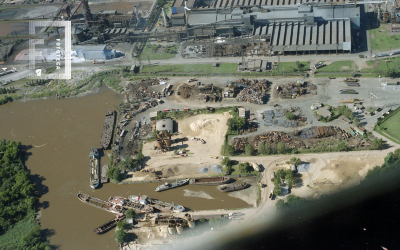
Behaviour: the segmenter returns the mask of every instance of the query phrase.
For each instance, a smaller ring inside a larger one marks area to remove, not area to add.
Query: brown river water
[[[114,230],[102,235],[95,235],[92,231],[97,227],[113,218],[113,214],[82,203],[77,198],[77,193],[81,191],[92,195],[103,200],[107,200],[109,196],[147,195],[152,198],[156,198],[163,201],[179,204],[194,210],[250,207],[244,201],[229,196],[225,193],[220,193],[215,186],[202,187],[198,186],[187,186],[159,193],[154,191],[155,187],[161,183],[121,185],[108,183],[95,190],[91,189],[89,185],[89,151],[91,146],[100,147],[99,143],[105,114],[108,109],[115,109],[124,97],[104,88],[99,93],[78,98],[37,100],[26,102],[13,102],[0,106],[0,139],[20,141],[27,148],[28,156],[26,164],[37,183],[41,183],[39,193],[43,194],[40,200],[42,207],[40,212],[41,216],[42,229],[48,229],[50,243],[60,249],[117,249],[114,237]],[[195,191],[204,191],[215,199],[184,197],[184,189]],[[109,162],[109,158],[105,155],[101,159],[101,165]]]

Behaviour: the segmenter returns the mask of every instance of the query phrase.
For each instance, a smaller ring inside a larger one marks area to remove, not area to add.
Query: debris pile
[[[245,150],[245,146],[249,143],[247,137],[244,137],[240,138],[234,138],[232,144],[233,147],[235,151],[243,151]]]
[[[255,136],[253,143],[254,148],[257,149],[258,147],[258,145],[261,141],[266,142],[272,144],[276,144],[279,142],[289,143],[292,139],[291,137],[283,132],[277,131],[272,131],[261,135],[259,135]]]
[[[321,138],[326,137],[333,136],[337,134],[338,130],[341,132],[341,131],[338,127],[332,126],[321,126],[317,127],[314,127],[303,129],[300,133],[301,138],[305,139],[310,138]]]
[[[272,83],[267,80],[260,80],[254,79],[256,80],[241,79],[236,85],[242,89],[239,93],[236,98],[238,102],[245,102],[262,105],[267,102],[267,91],[268,91],[271,84]]]
[[[279,97],[282,98],[295,98],[298,96],[300,96],[308,94],[317,89],[317,86],[313,84],[306,82],[302,80],[297,80],[296,82],[288,83],[283,85],[277,86],[274,92],[274,95]]]

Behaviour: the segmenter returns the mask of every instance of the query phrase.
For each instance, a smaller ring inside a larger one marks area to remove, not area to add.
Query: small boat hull
[[[155,190],[155,191],[159,192],[171,189],[185,185],[189,182],[189,179],[185,179],[185,180],[178,181],[170,184],[166,183],[157,187]]]
[[[219,187],[218,190],[222,192],[229,192],[241,190],[246,188],[250,185],[246,183],[240,183],[238,184],[230,184]]]

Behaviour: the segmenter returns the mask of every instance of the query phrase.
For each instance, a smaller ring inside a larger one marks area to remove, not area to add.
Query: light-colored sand
[[[214,198],[205,192],[203,191],[194,191],[186,189],[184,191],[184,196],[191,197],[195,197],[209,199],[214,199]]]

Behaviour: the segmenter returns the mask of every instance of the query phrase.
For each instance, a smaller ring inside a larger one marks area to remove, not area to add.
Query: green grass
[[[373,66],[375,62],[373,60],[369,60],[366,62],[368,66]]]
[[[395,48],[396,46],[400,44],[400,35],[388,35],[386,29],[382,27],[378,28],[369,30],[370,38],[370,46],[372,50],[382,50],[380,51],[390,50],[391,47]]]
[[[237,65],[236,63],[220,63],[218,67],[212,67],[212,64],[189,64],[167,65],[145,65],[140,73],[179,73],[194,74],[198,73],[202,74],[219,73],[236,73]]]
[[[5,234],[1,235],[0,236],[0,249],[22,249],[20,243],[21,238],[29,233],[32,228],[37,224],[34,220],[34,211],[31,211],[24,219],[18,222],[10,229],[5,232]]]
[[[275,74],[282,74],[284,71],[285,75],[287,73],[293,73],[305,71],[309,69],[310,65],[308,62],[307,62],[301,61],[303,62],[280,62],[278,65],[278,66],[277,70],[273,70],[272,73]]]
[[[355,65],[353,61],[337,61],[328,65],[316,70],[315,72],[349,72],[357,70],[357,66]],[[347,65],[348,69],[344,69],[341,67],[346,67]]]
[[[400,66],[400,62],[398,59],[397,61],[397,57],[393,57],[395,58],[383,59],[377,60],[378,64],[376,67],[368,69],[364,69],[360,71],[363,72],[370,72],[383,73],[389,69],[397,70],[396,65],[396,59],[398,66]],[[374,65],[374,61],[370,61],[372,62],[372,66]],[[368,60],[367,63],[368,65]],[[371,66],[370,64],[369,66]]]
[[[398,141],[399,143],[400,139],[400,132],[399,134],[400,128],[400,112],[397,112],[390,117],[379,126],[382,132],[384,132],[383,134],[387,133],[390,137],[392,137]]]
[[[176,54],[179,46],[177,45],[172,46],[168,46],[152,45],[148,43],[147,43],[143,50],[142,54],[141,55],[142,60],[148,60],[146,59],[155,60],[162,60],[174,58]],[[162,53],[155,53],[158,51],[163,48],[164,46],[164,52]]]

